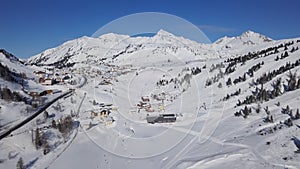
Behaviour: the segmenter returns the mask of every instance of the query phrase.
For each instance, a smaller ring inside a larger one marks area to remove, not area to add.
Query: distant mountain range
[[[85,36],[77,39],[66,42],[59,46],[51,49],[46,50],[39,54],[31,57],[26,62],[26,64],[35,65],[52,65],[60,67],[67,66],[73,66],[74,64],[88,61],[92,61],[96,62],[105,59],[125,58],[129,54],[131,55],[137,53],[144,54],[157,52],[161,53],[168,52],[179,57],[179,58],[184,60],[193,58],[194,59],[201,59],[225,57],[231,56],[236,54],[245,53],[254,49],[258,49],[260,46],[264,47],[270,45],[275,42],[272,39],[258,33],[248,31],[237,37],[225,37],[218,40],[212,44],[201,44],[182,37],[177,37],[171,33],[161,30],[153,37],[133,37],[111,33],[103,35],[98,38],[93,38]]]

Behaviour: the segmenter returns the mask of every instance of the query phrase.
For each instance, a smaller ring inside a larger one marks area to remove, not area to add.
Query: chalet
[[[45,78],[44,77],[40,77],[39,79],[39,83],[44,83],[45,82]]]
[[[141,99],[143,102],[150,102],[150,100],[148,96],[142,96]]]
[[[107,116],[111,113],[110,110],[106,109],[105,109],[101,111],[100,110],[100,115],[103,116]]]
[[[45,79],[44,83],[41,84],[45,85],[53,85],[54,84],[54,80],[50,78],[46,78],[48,79]]]
[[[36,108],[41,105],[42,105],[42,104],[40,100],[32,100],[31,102],[31,106],[34,108]]]
[[[36,97],[32,99],[30,103],[32,107],[36,108],[39,107],[39,106],[44,104],[46,99],[47,98],[41,97]]]
[[[137,107],[141,109],[144,108],[151,108],[151,107],[150,103],[140,101],[137,105]]]
[[[110,110],[106,109],[104,109],[100,111],[93,111],[91,112],[91,116],[92,118],[99,117],[105,117],[109,116],[110,112],[111,114]]]
[[[55,80],[56,83],[63,83],[64,81],[62,78],[58,77],[56,77]]]
[[[154,112],[154,111],[151,107],[147,107],[144,109],[148,112]]]
[[[176,121],[176,115],[174,114],[160,114],[157,116],[147,116],[146,118],[147,122],[152,124],[157,123],[171,123]]]
[[[157,100],[158,101],[162,101],[166,99],[166,95],[163,91],[163,93],[161,93],[157,95],[156,94],[152,95],[153,99]]]
[[[108,80],[105,79],[103,80],[98,84],[101,85],[108,85],[113,84]]]
[[[46,75],[46,72],[42,71],[34,71],[34,74],[37,76],[42,77]]]
[[[98,113],[93,111],[91,111],[91,118],[93,118],[98,117]]]
[[[44,91],[43,91],[38,95],[43,96],[50,94],[54,93],[53,92],[52,90],[46,90]]]

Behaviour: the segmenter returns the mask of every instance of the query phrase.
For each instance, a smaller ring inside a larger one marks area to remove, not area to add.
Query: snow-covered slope
[[[14,125],[19,120],[21,120],[26,117],[26,115],[19,113],[25,110],[27,98],[29,97],[27,93],[24,92],[24,88],[29,89],[29,85],[33,86],[35,83],[30,80],[33,76],[32,70],[24,65],[22,61],[15,56],[8,52],[2,49],[0,52],[0,127],[0,133],[5,129]]]
[[[55,48],[47,50],[27,60],[25,69],[48,70],[57,67],[55,74],[71,74],[75,80],[69,84],[61,84],[44,87],[53,90],[64,90],[73,89],[74,93],[51,106],[47,111],[51,117],[40,116],[9,137],[0,140],[0,168],[14,168],[21,156],[27,168],[101,168],[188,169],[211,168],[277,168],[300,168],[298,149],[291,138],[300,138],[300,116],[299,111],[300,79],[299,75],[300,67],[300,39],[273,40],[260,34],[249,31],[237,37],[223,38],[212,44],[201,44],[181,37],[177,37],[161,29],[154,37],[130,37],[125,35],[107,34],[97,38],[84,37],[69,41]],[[176,122],[151,124],[148,120],[161,115],[165,117],[176,117]],[[63,122],[70,117],[74,120],[68,132],[61,128],[68,127]],[[37,133],[41,133],[44,142],[39,146],[36,142]],[[12,106],[6,106],[5,112]]]
[[[72,66],[77,63],[98,62],[105,59],[117,58],[117,57],[125,59],[131,55],[149,55],[151,61],[151,56],[155,53],[158,55],[171,55],[179,58],[184,61],[196,60],[199,59],[211,59],[221,57],[228,57],[235,54],[241,54],[249,52],[249,51],[258,50],[263,47],[270,46],[273,40],[263,35],[250,31],[245,32],[241,36],[229,38],[225,37],[218,40],[212,44],[201,44],[182,37],[177,37],[171,33],[161,30],[154,36],[152,37],[130,37],[126,35],[120,35],[111,33],[103,35],[98,38],[84,37],[69,41],[55,48],[49,49],[39,54],[28,59],[27,64],[36,65],[52,65],[59,67]],[[144,56],[140,56],[140,58],[144,58]]]
[[[215,44],[223,45],[223,46],[227,45],[228,49],[229,48],[233,46],[237,46],[248,45],[248,46],[255,45],[260,45],[263,43],[272,41],[272,39],[263,35],[256,33],[252,31],[246,31],[248,32],[244,32],[241,36],[235,37],[224,37],[216,41]]]
[[[121,55],[126,55],[131,54],[137,52],[146,53],[145,52],[150,54],[154,52],[159,53],[157,54],[169,53],[172,55],[181,55],[180,51],[184,53],[185,57],[191,57],[199,59],[212,58],[216,58],[215,52],[211,51],[210,47],[206,45],[197,43],[193,41],[186,39],[182,37],[177,37],[172,34],[167,32],[161,29],[155,36],[151,37],[130,37],[125,35],[109,34],[103,35],[98,38],[84,37],[77,39],[69,41],[55,48],[49,49],[41,53],[28,59],[27,64],[36,65],[52,65],[65,66],[68,64],[96,61],[97,62],[109,58],[115,58]],[[210,56],[207,55],[211,52]]]
[[[228,36],[218,39],[220,40],[215,41],[213,45],[217,50],[222,51],[225,55],[225,57],[228,56],[235,54],[243,54],[249,52],[258,50],[264,48],[271,45],[274,41],[270,38],[255,32],[251,31],[246,31],[248,32],[244,32],[242,35],[235,37],[226,37]]]
[[[24,73],[28,72],[28,69],[25,65],[24,67],[23,61],[18,58],[12,54],[8,52],[3,49],[0,49],[0,63],[5,66],[6,66],[11,69],[15,71],[16,72],[24,72]]]

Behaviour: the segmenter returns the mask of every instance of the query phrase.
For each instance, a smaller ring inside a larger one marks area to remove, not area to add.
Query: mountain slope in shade
[[[7,62],[3,60],[6,59],[11,62],[20,63],[18,64],[23,64],[23,61],[22,61],[18,58],[12,54],[3,49],[0,49],[1,59],[0,57],[2,63],[3,62]]]
[[[3,66],[7,66],[12,72],[19,73],[24,73],[29,75],[29,78],[32,74],[32,73],[30,69],[24,65],[24,61],[21,60],[12,54],[3,49],[1,49],[0,52],[0,62]]]

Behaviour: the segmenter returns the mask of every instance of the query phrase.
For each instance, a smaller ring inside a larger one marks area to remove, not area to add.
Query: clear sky
[[[200,0],[101,0],[88,1],[80,0],[79,1],[73,0],[66,1],[60,0],[29,0],[25,1],[13,0],[9,0],[0,2],[0,48],[3,48],[21,58],[25,58],[41,52],[46,49],[57,46],[66,41],[83,36],[91,36],[102,26],[120,17],[131,14],[141,12],[160,12],[172,14],[185,19],[197,26],[206,34],[212,42],[223,36],[236,36],[248,30],[252,30],[261,33],[274,39],[293,38],[300,37],[300,1],[298,0],[208,0],[204,1]]]

